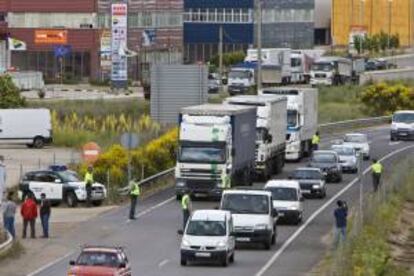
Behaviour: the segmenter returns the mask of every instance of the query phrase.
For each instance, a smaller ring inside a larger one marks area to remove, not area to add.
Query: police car
[[[86,193],[85,182],[79,178],[76,172],[68,170],[65,166],[51,166],[49,169],[29,172],[24,175],[19,184],[20,195],[23,200],[28,194],[33,194],[36,200],[40,200],[41,194],[45,193],[46,197],[54,203],[59,203],[64,202],[71,207],[75,207],[79,201],[86,201]],[[91,201],[95,206],[99,206],[106,197],[107,193],[105,186],[99,183],[92,183],[92,192]]]

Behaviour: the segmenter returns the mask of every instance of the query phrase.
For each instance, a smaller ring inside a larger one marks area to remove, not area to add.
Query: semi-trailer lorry
[[[266,88],[258,92],[263,95],[277,95],[287,97],[287,133],[286,138],[287,142],[286,147],[286,160],[300,160],[302,157],[310,155],[312,149],[311,144],[312,136],[317,132],[318,116],[318,90],[314,88],[288,87],[279,87],[275,88]]]
[[[252,106],[257,107],[256,130],[256,174],[262,176],[266,181],[274,174],[280,173],[283,169],[285,156],[287,120],[286,118],[287,110],[287,99],[280,97],[246,95],[248,96],[239,96],[227,98],[224,102],[227,104],[243,106]]]
[[[206,104],[183,108],[179,116],[180,125],[179,132],[179,146],[175,173],[176,181],[176,195],[178,200],[187,190],[196,196],[201,195],[220,199],[223,189],[238,185],[251,185],[255,167],[256,121],[256,108],[252,107],[218,104]]]

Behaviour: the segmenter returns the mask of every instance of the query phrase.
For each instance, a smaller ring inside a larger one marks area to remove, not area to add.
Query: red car
[[[76,261],[70,261],[70,267],[68,272],[68,276],[132,276],[129,261],[122,247],[88,246],[82,248],[82,250]]]

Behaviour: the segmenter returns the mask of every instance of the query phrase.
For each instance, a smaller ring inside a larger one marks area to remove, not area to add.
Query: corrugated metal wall
[[[206,66],[198,65],[153,65],[151,69],[151,117],[155,120],[162,123],[176,124],[178,121],[179,110],[184,107],[206,103],[208,98],[207,86],[208,78],[208,69]]]
[[[334,0],[332,10],[332,34],[335,45],[348,45],[349,41],[349,34],[352,26],[365,26],[369,34],[375,34],[383,31],[388,34],[390,28],[393,35],[399,33],[401,44],[405,46],[414,45],[414,0],[395,0],[391,2],[387,0],[367,0],[363,1],[343,0]]]

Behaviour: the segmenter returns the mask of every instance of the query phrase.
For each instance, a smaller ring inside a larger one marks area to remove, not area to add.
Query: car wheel
[[[36,137],[35,139],[34,137],[33,143],[33,147],[37,149],[43,148],[45,143],[43,138],[41,137]]]
[[[272,243],[272,242],[274,238],[274,234],[268,241],[264,242],[264,247],[266,250],[270,250]]]
[[[391,141],[397,141],[398,139],[393,135],[391,135],[390,138]]]
[[[72,208],[77,206],[77,202],[78,203],[76,195],[72,192],[69,192],[66,197],[66,202],[67,206]]]
[[[182,256],[180,262],[181,266],[186,266],[187,264],[187,260],[184,258]]]
[[[221,266],[226,267],[228,266],[228,258],[226,254],[223,259],[221,261]]]
[[[93,201],[92,204],[97,207],[102,205],[103,201],[101,200],[95,200],[97,201]]]
[[[234,263],[234,254],[235,256],[234,250],[231,256],[230,255],[229,261],[230,263]]]
[[[296,225],[300,225],[301,224],[303,219],[302,220],[303,215],[301,214],[299,214],[297,218],[295,223]]]
[[[325,187],[322,193],[321,192],[320,198],[322,199],[326,197],[326,189]]]
[[[25,145],[29,148],[33,148],[33,144],[27,144]]]

